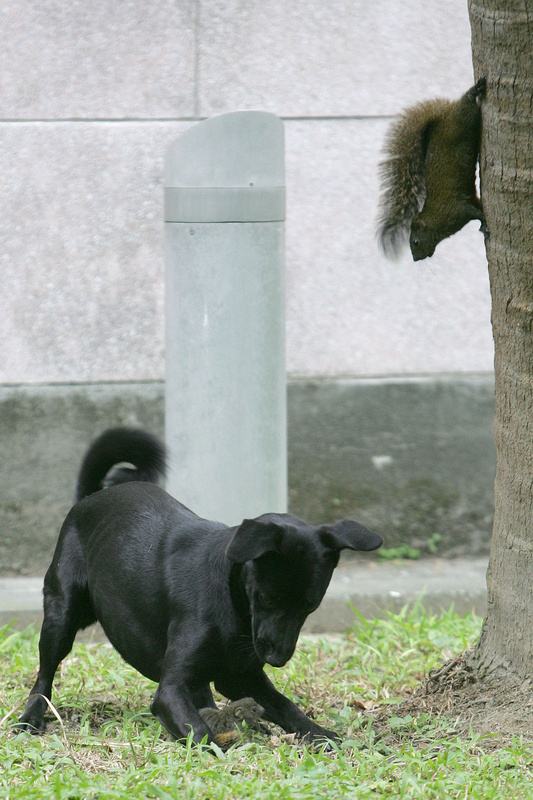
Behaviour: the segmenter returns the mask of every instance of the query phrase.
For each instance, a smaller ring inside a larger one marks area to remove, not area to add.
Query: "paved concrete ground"
[[[426,608],[436,611],[448,608],[452,603],[459,612],[475,611],[479,614],[484,614],[486,602],[485,572],[487,564],[485,559],[463,559],[449,560],[436,558],[416,561],[378,563],[374,562],[346,561],[337,569],[321,606],[308,620],[304,629],[308,633],[331,633],[342,632],[354,621],[352,607],[368,617],[383,615],[387,610],[397,611],[407,603],[420,599]],[[0,624],[11,623],[21,627],[31,622],[39,624],[41,617],[41,602],[42,577],[29,578],[0,578]],[[96,628],[84,634],[93,640],[102,635]]]

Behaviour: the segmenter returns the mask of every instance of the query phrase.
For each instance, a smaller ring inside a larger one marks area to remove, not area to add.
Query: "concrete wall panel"
[[[449,0],[445,3],[414,0],[395,4],[389,0],[329,0],[295,0],[201,0],[199,15],[199,88],[200,114],[205,115],[236,109],[262,109],[286,116],[370,116],[395,114],[407,104],[436,95],[460,94],[472,81],[472,72],[467,4],[462,0]]]
[[[0,89],[2,118],[150,117],[189,116],[194,114],[195,80],[195,21],[196,5],[194,0],[161,0],[151,3],[140,0],[99,0],[92,2],[77,0],[4,0],[0,5]]]
[[[0,338],[3,354],[0,364],[0,382],[97,381],[131,377],[160,379],[162,372],[163,288],[162,158],[167,144],[187,123],[135,124],[41,124],[0,125],[0,167],[4,190],[0,194],[0,260],[3,290],[0,299]]]
[[[377,165],[387,123],[381,120],[325,120],[287,123],[288,249],[288,366],[291,374],[351,374],[358,375],[491,370],[493,357],[490,324],[490,299],[483,238],[473,222],[455,236],[440,244],[433,258],[415,264],[407,253],[396,263],[382,257],[375,238],[375,223],[378,195]]]
[[[153,119],[261,106],[293,118],[286,122],[288,180],[287,259],[288,281],[288,368],[291,374],[363,375],[492,370],[488,283],[482,240],[473,223],[439,247],[434,258],[415,265],[407,256],[396,264],[383,260],[374,240],[379,150],[389,115],[416,98],[459,92],[471,81],[469,31],[464,0],[449,3],[333,1],[188,0],[148,4],[135,0],[91,4],[8,0],[0,6],[0,88],[4,121],[0,120],[0,260],[4,290],[0,298],[0,333],[3,345],[0,380],[7,383],[160,379],[163,373],[162,157],[166,146],[190,122]],[[141,117],[136,121],[109,122],[111,117]],[[51,121],[23,121],[27,116]]]
[[[4,291],[0,298],[0,334],[3,344],[0,380],[5,383],[158,379],[163,373],[162,156],[167,145],[188,123],[27,124],[0,124],[0,163],[5,189],[0,195],[0,254]],[[482,239],[474,223],[443,244],[432,259],[414,265],[407,255],[397,263],[387,262],[379,253],[374,236],[377,195],[376,165],[386,123],[377,119],[286,122],[288,182],[287,260],[288,368],[292,374],[344,374],[363,375],[490,370],[492,365],[488,281]]]

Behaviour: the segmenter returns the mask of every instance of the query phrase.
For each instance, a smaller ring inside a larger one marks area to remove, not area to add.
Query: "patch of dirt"
[[[484,746],[488,749],[503,746],[517,735],[533,742],[533,689],[531,683],[517,680],[508,674],[496,673],[479,680],[467,652],[449,661],[439,668],[430,672],[425,682],[399,706],[378,708],[373,714],[377,731],[386,738],[391,732],[387,722],[391,716],[401,716],[427,714],[449,718],[458,733],[466,733],[470,730],[486,735]]]

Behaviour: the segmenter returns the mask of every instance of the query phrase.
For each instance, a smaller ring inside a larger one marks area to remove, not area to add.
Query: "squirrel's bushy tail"
[[[381,189],[377,234],[381,246],[387,257],[395,257],[408,238],[413,218],[417,215],[424,205],[426,190],[424,177],[425,171],[425,158],[431,125],[442,116],[445,100],[431,100],[406,109],[388,131],[384,145],[385,158],[379,165]]]
[[[156,483],[160,477],[164,477],[166,469],[166,453],[165,446],[157,437],[140,429],[121,427],[106,430],[91,444],[81,464],[76,490],[76,502],[106,486],[129,481],[140,481]],[[133,466],[115,467],[123,463]]]

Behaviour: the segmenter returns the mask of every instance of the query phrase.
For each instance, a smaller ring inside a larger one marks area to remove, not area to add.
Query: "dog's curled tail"
[[[155,483],[166,473],[166,450],[164,445],[156,436],[139,429],[123,427],[106,430],[91,444],[81,464],[76,490],[76,502],[103,488],[120,483],[131,481],[141,481]]]

